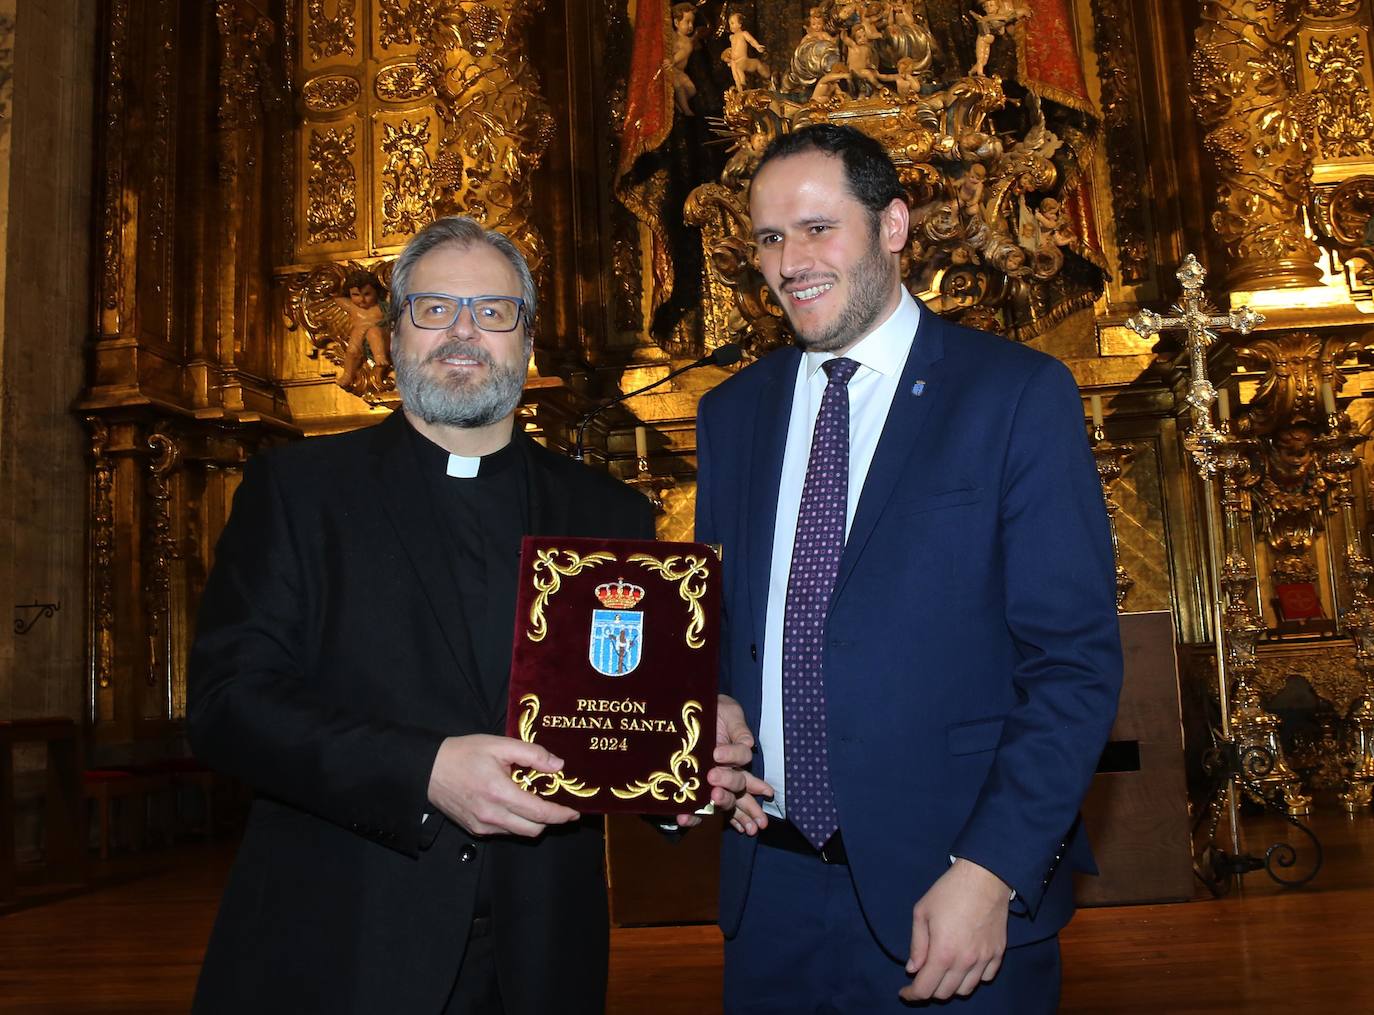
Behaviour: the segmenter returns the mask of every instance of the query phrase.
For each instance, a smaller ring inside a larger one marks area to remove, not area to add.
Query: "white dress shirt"
[[[814,428],[828,379],[821,367],[834,353],[805,352],[798,367],[778,495],[763,646],[762,693],[759,744],[764,760],[765,777],[775,791],[774,799],[763,804],[766,813],[785,818],[785,763],[782,703],[782,646],[785,606],[795,535]],[[880,324],[845,354],[860,364],[849,383],[849,469],[846,526],[848,532],[903,369],[916,336],[921,313],[915,301],[903,287],[900,305]],[[826,674],[827,693],[833,693],[841,674]]]

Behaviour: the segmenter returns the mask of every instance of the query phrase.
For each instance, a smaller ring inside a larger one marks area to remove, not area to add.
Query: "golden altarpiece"
[[[1117,535],[1121,609],[1172,611],[1184,663],[1184,714],[1203,744],[1216,691],[1211,647],[1218,629],[1264,736],[1282,725],[1294,810],[1302,793],[1340,791],[1353,810],[1369,801],[1374,708],[1364,697],[1374,665],[1367,501],[1374,405],[1374,135],[1370,0],[897,0],[881,3],[834,0],[416,0],[104,0],[102,16],[96,299],[88,385],[77,407],[89,433],[89,705],[96,746],[111,754],[165,749],[176,741],[195,606],[245,458],[266,445],[373,423],[397,405],[380,311],[392,260],[407,237],[436,215],[465,212],[512,236],[537,268],[542,307],[521,425],[551,447],[566,449],[580,414],[733,341],[751,359],[788,340],[753,263],[744,193],[761,149],[774,135],[810,121],[849,122],[880,138],[896,158],[914,210],[905,280],[937,311],[1057,355],[1077,376]],[[658,498],[663,536],[690,537],[696,400],[724,371],[708,366],[600,416],[590,429],[591,460]],[[1256,314],[1245,334],[1210,328],[1202,348],[1160,322],[1191,297],[1214,318],[1248,305]],[[1199,381],[1223,393],[1214,409],[1221,459],[1204,487],[1189,443]],[[1214,294],[1181,292],[1177,273],[1190,252],[1211,270]],[[1212,492],[1225,537],[1208,544]]]

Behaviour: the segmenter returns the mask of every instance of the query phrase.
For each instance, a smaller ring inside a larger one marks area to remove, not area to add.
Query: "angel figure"
[[[984,13],[972,15],[977,25],[978,32],[975,42],[975,64],[969,71],[970,76],[983,76],[995,37],[1004,35],[1016,23],[1032,14],[1031,9],[1018,0],[979,0]]]
[[[861,20],[855,24],[850,34],[847,56],[847,65],[852,77],[867,83],[873,92],[881,88],[873,48],[874,36],[870,34],[865,22]]]
[[[833,43],[836,39],[826,28],[825,16],[822,8],[818,6],[812,6],[809,11],[806,31],[801,41],[803,43],[812,42]]]
[[[830,71],[818,80],[812,93],[812,103],[827,103],[837,96],[843,93],[851,77],[849,67],[841,61],[836,61],[830,66]]]
[[[917,59],[912,57],[903,57],[897,63],[895,74],[878,74],[879,79],[893,84],[899,97],[904,98],[913,98],[919,96],[923,82],[919,72],[923,69]]]
[[[690,105],[690,101],[698,91],[685,70],[697,43],[694,5],[687,2],[674,4],[671,12],[674,26],[673,49],[671,59],[665,62],[664,70],[672,74],[675,106],[682,114],[688,116],[695,115]]]
[[[976,215],[980,213],[987,173],[986,167],[979,163],[972,164],[962,178],[957,189],[957,198],[962,209],[969,215]]]
[[[1060,201],[1056,198],[1048,196],[1042,199],[1034,214],[1040,237],[1040,245],[1049,245],[1064,246],[1070,244],[1074,238],[1072,227]]]
[[[385,311],[381,303],[382,286],[375,274],[366,270],[356,270],[347,275],[343,288],[346,295],[332,297],[332,302],[344,315],[340,320],[345,322],[346,332],[341,368],[335,382],[344,389],[352,389],[370,351],[372,362],[379,368],[391,367],[388,330],[385,324]]]
[[[744,28],[742,15],[736,12],[729,15],[728,21],[730,45],[722,55],[722,59],[730,68],[736,89],[743,91],[746,87],[748,73],[753,73],[767,80],[770,76],[770,71],[767,65],[760,60],[749,56],[750,46],[761,55],[766,49]]]

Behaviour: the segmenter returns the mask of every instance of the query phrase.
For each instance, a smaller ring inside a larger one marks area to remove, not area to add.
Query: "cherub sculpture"
[[[849,66],[840,61],[836,61],[830,66],[830,71],[818,80],[812,92],[812,102],[816,104],[828,103],[837,96],[844,94],[851,78]]]
[[[873,50],[874,35],[870,31],[865,21],[861,20],[853,26],[848,37],[847,65],[853,78],[866,84],[872,92],[881,89],[876,57]]]
[[[969,73],[973,76],[983,76],[995,38],[1006,34],[1012,26],[1023,19],[1031,16],[1032,12],[1021,0],[979,0],[984,13],[971,15],[977,24],[978,33],[975,42],[975,62]]]
[[[389,328],[386,323],[385,286],[375,271],[353,261],[346,265],[326,264],[289,281],[286,313],[289,330],[303,329],[309,334],[311,347],[307,354],[312,358],[322,357],[337,367],[333,378],[338,386],[370,399],[392,389]]]
[[[722,54],[722,59],[730,68],[735,87],[743,92],[747,85],[747,74],[753,73],[768,81],[771,73],[766,63],[749,55],[750,46],[761,55],[766,49],[743,26],[743,17],[738,13],[731,13],[728,18],[729,35],[730,45]]]
[[[917,59],[912,57],[903,57],[897,63],[895,74],[878,74],[879,79],[894,85],[898,96],[902,98],[914,98],[920,95],[923,82],[920,72],[923,69]]]
[[[686,70],[689,61],[698,41],[695,20],[695,9],[692,3],[682,2],[674,5],[671,11],[674,28],[672,57],[664,64],[664,70],[672,75],[675,107],[685,116],[695,116],[689,101],[696,96],[697,90]]]
[[[351,389],[355,386],[361,368],[369,357],[374,365],[380,368],[390,368],[389,330],[385,323],[386,312],[381,303],[382,286],[375,274],[366,270],[358,270],[350,273],[345,280],[344,289],[346,295],[333,297],[334,304],[347,315],[347,338],[344,346],[340,371],[336,376],[336,383],[342,388]]]

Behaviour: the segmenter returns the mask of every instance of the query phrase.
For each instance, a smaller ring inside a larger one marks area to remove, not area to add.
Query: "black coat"
[[[472,659],[460,613],[458,582],[407,426],[398,412],[377,427],[293,444],[248,462],[204,595],[189,673],[188,732],[196,756],[249,784],[258,793],[215,925],[197,992],[196,1012],[440,1012],[459,967],[471,919],[479,867],[490,864],[496,958],[509,1015],[603,1011],[608,939],[602,825],[598,818],[551,830],[537,840],[478,840],[436,814],[426,821],[428,775],[445,736],[503,732],[505,703],[486,701],[477,675],[460,661]],[[625,486],[517,436],[529,478],[532,527],[538,534],[651,538],[653,521],[647,500]]]

